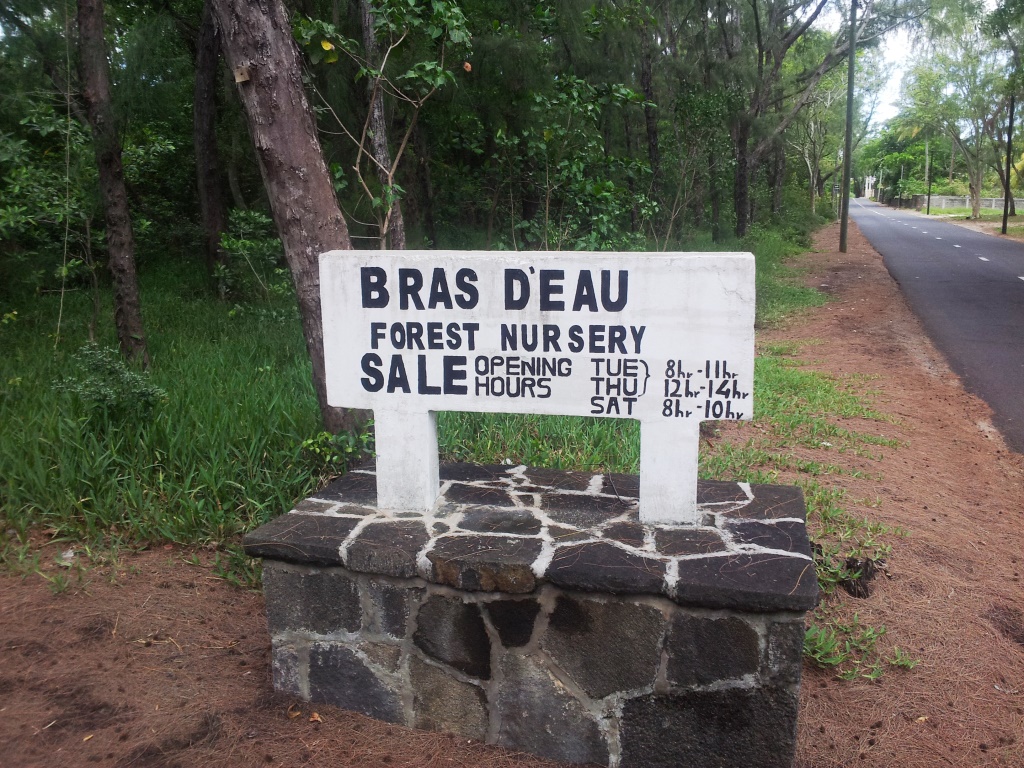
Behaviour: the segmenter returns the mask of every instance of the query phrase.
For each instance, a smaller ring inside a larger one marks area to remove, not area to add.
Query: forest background
[[[848,6],[823,0],[524,2],[376,0],[250,4],[236,0],[77,1],[15,0],[0,6],[0,547],[5,564],[23,560],[34,534],[116,548],[166,541],[223,546],[225,573],[244,582],[256,573],[234,544],[239,533],[266,521],[373,449],[365,416],[330,409],[323,395],[315,257],[322,250],[339,247],[546,250],[753,250],[758,258],[758,323],[765,324],[826,297],[798,285],[783,261],[810,245],[810,234],[837,211],[850,32]],[[924,192],[996,196],[1023,183],[1020,152],[1004,165],[1013,99],[1020,95],[1024,2],[1007,0],[993,11],[968,3],[876,0],[858,9],[853,192],[876,176],[884,199]],[[638,456],[635,424],[443,413],[441,450],[449,458],[636,472]],[[822,478],[832,471],[750,443],[742,450],[722,447],[702,455],[702,475],[771,482],[781,466],[804,472],[823,588],[857,575],[854,559],[883,551],[879,526],[849,517]],[[838,435],[825,421],[829,412],[871,414],[839,381],[794,371],[763,348],[758,363],[758,420],[809,433]],[[901,27],[913,33],[898,115],[877,130],[872,116],[888,73],[877,48],[885,34]],[[871,436],[839,436],[867,451]]]

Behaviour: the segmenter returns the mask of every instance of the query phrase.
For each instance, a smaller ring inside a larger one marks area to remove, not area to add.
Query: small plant
[[[367,430],[359,434],[344,432],[337,434],[322,432],[313,437],[303,441],[301,445],[303,453],[309,462],[311,471],[325,479],[339,475],[373,453],[372,446],[372,436],[368,430],[371,423],[367,425]]]
[[[117,351],[90,343],[82,347],[72,358],[72,372],[57,381],[54,386],[59,391],[69,394],[82,406],[89,417],[100,415],[108,417],[111,421],[146,420],[158,404],[167,400],[167,392],[152,384],[146,373],[131,368]]]
[[[212,567],[214,575],[240,589],[259,590],[262,582],[262,568],[260,559],[250,558],[238,544],[228,544],[223,550],[215,555]]]
[[[908,670],[912,670],[919,663],[919,659],[914,659],[906,652],[897,646],[895,646],[891,657],[887,660],[890,665]]]

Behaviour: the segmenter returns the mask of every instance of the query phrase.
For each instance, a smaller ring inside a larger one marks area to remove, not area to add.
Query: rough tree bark
[[[392,160],[388,142],[388,127],[384,112],[383,93],[378,81],[369,77],[367,89],[369,104],[369,135],[371,142],[371,155],[377,177],[381,186],[386,188],[391,185],[390,170],[392,166]],[[381,232],[381,248],[385,248],[390,240],[390,247],[395,250],[403,250],[407,247],[404,220],[400,201],[395,199],[392,205],[390,216],[384,219],[388,222],[387,231]],[[374,66],[378,66],[380,55],[374,31],[373,9],[371,0],[360,0],[360,13],[363,41],[367,60]]]
[[[196,159],[197,187],[201,211],[205,245],[205,257],[208,273],[212,275],[215,265],[226,261],[226,255],[220,245],[220,239],[227,226],[227,212],[220,174],[220,162],[216,132],[216,98],[220,41],[209,0],[205,0],[196,45],[193,115],[193,140]]]
[[[109,268],[113,278],[114,312],[115,325],[121,351],[129,359],[148,367],[149,361],[142,321],[135,261],[133,233],[122,166],[120,142],[112,108],[109,77],[109,67],[105,49],[102,0],[78,0],[78,22],[82,94],[92,132],[105,218]]]
[[[352,248],[348,230],[337,201],[318,138],[315,119],[302,86],[300,57],[281,0],[210,0],[222,38],[222,49],[234,74],[276,224],[295,285],[307,348],[312,364],[313,381],[325,429],[336,432],[360,427],[367,413],[330,407],[326,398],[318,258],[323,251]]]

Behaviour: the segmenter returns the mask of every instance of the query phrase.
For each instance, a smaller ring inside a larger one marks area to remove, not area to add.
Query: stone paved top
[[[805,506],[800,488],[702,480],[698,484],[699,526],[652,525],[639,523],[637,508],[639,485],[637,476],[560,471],[520,466],[450,464],[441,466],[441,494],[430,513],[378,510],[374,465],[359,467],[244,538],[244,547],[249,556],[347,568],[353,571],[405,578],[415,577],[460,589],[529,594],[544,581],[564,588],[595,592],[662,595],[680,604],[754,611],[807,610],[816,606],[818,595],[816,573],[805,528]]]

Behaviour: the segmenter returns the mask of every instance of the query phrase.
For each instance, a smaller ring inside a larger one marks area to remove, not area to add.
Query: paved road
[[[858,227],[884,259],[885,266],[897,282],[934,343],[943,351],[955,372],[960,376],[968,390],[984,399],[995,412],[995,424],[1013,449],[1024,454],[1024,244],[998,238],[906,211],[899,211],[859,199],[851,200],[850,212]]]

